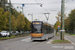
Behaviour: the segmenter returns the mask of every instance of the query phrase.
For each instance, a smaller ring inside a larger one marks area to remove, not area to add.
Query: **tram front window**
[[[42,33],[41,28],[41,24],[33,24],[33,31],[31,32],[36,33]]]

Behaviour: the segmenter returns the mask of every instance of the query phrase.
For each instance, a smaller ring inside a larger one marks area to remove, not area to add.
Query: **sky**
[[[49,12],[51,14],[49,14],[49,18],[48,23],[54,25],[56,22],[57,21],[56,16],[58,16],[57,13],[61,11],[61,0],[11,0],[11,3],[39,3],[43,4],[41,8],[40,5],[34,5],[36,4],[32,5],[26,5],[23,7],[23,13],[27,18],[28,19],[30,20],[28,21],[32,21],[32,16],[27,14],[33,14],[33,22],[36,18],[37,19],[41,21],[47,22],[46,18],[44,14],[45,13]],[[71,11],[71,10],[75,9],[75,0],[65,0],[65,12],[67,16],[68,16],[68,15]],[[22,11],[22,9],[19,7],[22,7],[22,5],[13,5],[14,8],[18,11]],[[46,15],[47,16],[48,18],[48,15]],[[18,7],[20,8],[17,8]]]

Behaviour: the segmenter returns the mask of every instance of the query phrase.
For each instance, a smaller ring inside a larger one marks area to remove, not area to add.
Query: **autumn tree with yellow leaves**
[[[24,15],[20,14],[17,18],[16,20],[16,24],[19,31],[20,30],[23,28],[24,28],[25,24],[26,26],[25,19]]]
[[[17,31],[15,30],[20,30],[21,31],[23,27],[24,31],[29,30],[30,30],[30,26],[31,22],[23,15],[20,13],[19,13],[16,11],[14,12],[16,12],[18,13],[15,13],[13,16],[11,12],[11,28],[12,32],[13,30]],[[9,11],[5,11],[5,13],[3,8],[0,8],[0,31],[7,30],[9,30]],[[15,16],[15,14],[16,14],[16,15]]]

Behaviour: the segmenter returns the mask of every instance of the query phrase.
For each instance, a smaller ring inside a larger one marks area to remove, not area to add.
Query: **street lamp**
[[[27,14],[30,15],[32,16],[32,22],[33,20],[33,14]]]
[[[19,7],[22,9],[22,13],[23,15],[23,10],[24,4],[22,4],[22,7]],[[23,32],[23,27],[22,28],[22,34]],[[23,24],[21,25],[23,26]],[[17,8],[18,8],[18,7],[17,6]],[[23,21],[23,18],[22,19]]]
[[[23,15],[23,10],[24,4],[22,4],[22,13]],[[22,28],[22,34],[23,32],[23,26]],[[23,25],[23,24],[22,23],[22,25]]]

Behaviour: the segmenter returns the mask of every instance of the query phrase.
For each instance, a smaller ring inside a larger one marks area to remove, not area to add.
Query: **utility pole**
[[[9,31],[11,37],[11,0],[9,0]]]
[[[61,34],[60,39],[63,40],[64,40],[64,2],[65,4],[64,0],[62,0],[61,3]]]

